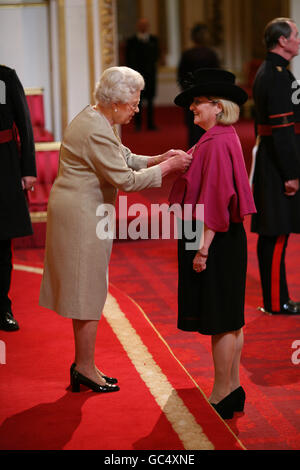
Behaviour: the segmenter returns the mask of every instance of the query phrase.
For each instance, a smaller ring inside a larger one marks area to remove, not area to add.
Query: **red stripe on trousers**
[[[285,240],[285,235],[281,235],[277,239],[273,254],[272,266],[271,279],[271,297],[272,311],[277,312],[281,310],[280,299],[280,269],[282,254],[284,246]]]

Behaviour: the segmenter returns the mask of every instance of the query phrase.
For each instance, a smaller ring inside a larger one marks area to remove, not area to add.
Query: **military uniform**
[[[14,70],[4,66],[0,66],[0,329],[1,327],[1,316],[6,312],[11,312],[11,302],[8,296],[10,284],[12,266],[11,239],[32,234],[32,228],[25,194],[22,188],[22,176],[36,176],[35,154],[33,134],[29,112],[23,88]],[[17,132],[20,139],[17,139]]]
[[[280,55],[269,52],[265,60],[259,69],[254,82],[253,91],[255,106],[255,118],[256,132],[259,138],[253,182],[254,197],[257,211],[252,217],[251,230],[259,234],[258,245],[258,255],[265,310],[272,313],[286,313],[286,306],[289,301],[289,296],[285,268],[285,254],[289,233],[300,233],[300,191],[293,196],[286,196],[284,182],[300,178],[300,88],[294,76],[288,69],[289,62]]]

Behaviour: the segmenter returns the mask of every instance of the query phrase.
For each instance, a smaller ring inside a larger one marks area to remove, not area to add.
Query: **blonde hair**
[[[140,73],[128,67],[122,66],[115,66],[107,69],[103,72],[95,88],[94,95],[95,103],[107,106],[113,103],[128,103],[134,93],[143,89],[145,85],[144,79]]]
[[[222,110],[217,116],[217,122],[224,125],[231,125],[237,122],[239,118],[240,114],[240,109],[239,105],[229,100],[223,98],[213,97],[208,98],[214,102],[218,103],[222,106]]]

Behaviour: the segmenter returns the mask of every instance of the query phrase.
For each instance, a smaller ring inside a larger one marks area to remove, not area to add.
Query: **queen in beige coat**
[[[75,361],[71,367],[71,383],[73,391],[79,391],[81,383],[98,392],[106,392],[119,390],[117,380],[106,376],[95,367],[94,356],[97,327],[107,295],[108,285],[108,268],[112,246],[112,238],[101,239],[97,236],[96,229],[99,219],[96,213],[101,204],[115,205],[118,189],[128,192],[141,190],[150,187],[160,187],[164,176],[175,171],[186,171],[192,158],[184,152],[171,150],[163,154],[152,157],[135,155],[122,144],[116,131],[115,125],[129,123],[134,114],[139,111],[140,93],[144,86],[144,80],[139,73],[126,67],[111,67],[103,73],[95,89],[95,106],[88,106],[75,117],[66,130],[61,147],[59,171],[49,198],[45,260],[40,295],[40,305],[50,309],[65,317],[72,319],[75,343]]]

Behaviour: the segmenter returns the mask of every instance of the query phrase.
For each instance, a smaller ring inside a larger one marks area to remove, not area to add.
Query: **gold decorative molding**
[[[43,223],[47,222],[47,212],[45,211],[41,211],[43,212],[30,212],[30,216],[32,224],[33,223]]]
[[[99,0],[99,20],[101,39],[101,46],[102,70],[112,66],[116,65],[116,19],[115,4],[115,0]]]
[[[43,95],[44,91],[44,89],[42,88],[36,87],[32,87],[30,88],[26,88],[24,89],[25,93],[25,95],[29,96],[34,95]]]
[[[55,141],[51,142],[36,142],[35,145],[35,151],[47,151],[60,150],[61,142],[59,141]]]
[[[46,1],[34,2],[19,2],[21,3],[16,2],[8,3],[10,2],[2,3],[0,4],[0,8],[16,8],[35,7],[48,6],[49,0],[44,0]]]

